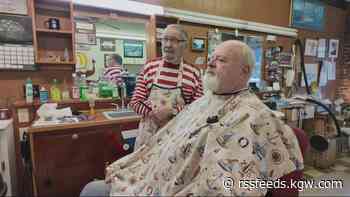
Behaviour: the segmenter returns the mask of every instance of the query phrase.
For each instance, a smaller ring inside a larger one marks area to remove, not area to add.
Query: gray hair
[[[188,40],[188,34],[184,29],[182,25],[176,24],[171,24],[167,26],[166,29],[170,28],[174,28],[175,29],[179,32],[180,32],[182,39],[186,41]]]
[[[243,62],[244,66],[249,66],[250,73],[249,74],[249,78],[250,78],[252,74],[254,69],[255,69],[255,56],[253,51],[248,45],[244,43],[242,46],[242,50]]]

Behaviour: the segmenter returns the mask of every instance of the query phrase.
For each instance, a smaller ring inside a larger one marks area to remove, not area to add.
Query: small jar
[[[5,120],[10,119],[10,114],[9,109],[4,108],[0,108],[0,120]]]

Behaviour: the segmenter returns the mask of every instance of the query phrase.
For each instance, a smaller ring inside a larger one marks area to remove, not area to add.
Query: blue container
[[[128,97],[132,97],[135,87],[136,83],[136,77],[134,76],[123,76],[122,78],[124,82],[126,85],[127,98]]]
[[[49,98],[49,94],[48,90],[46,90],[43,86],[40,90],[39,94],[40,96],[40,103],[47,103]]]
[[[138,133],[138,129],[132,129],[134,130],[129,130],[123,131],[121,132],[123,139],[124,143],[123,145],[123,149],[128,152],[133,152],[136,139]]]

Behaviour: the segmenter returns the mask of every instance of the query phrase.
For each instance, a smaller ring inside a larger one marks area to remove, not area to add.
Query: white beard
[[[204,78],[204,89],[210,90],[211,92],[215,92],[217,91],[219,87],[219,83],[216,75],[205,73]]]

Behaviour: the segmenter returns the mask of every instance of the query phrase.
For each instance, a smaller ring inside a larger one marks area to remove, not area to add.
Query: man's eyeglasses
[[[175,44],[179,44],[180,42],[184,42],[187,40],[180,40],[176,38],[172,38],[164,37],[160,40],[164,43],[169,42]]]

